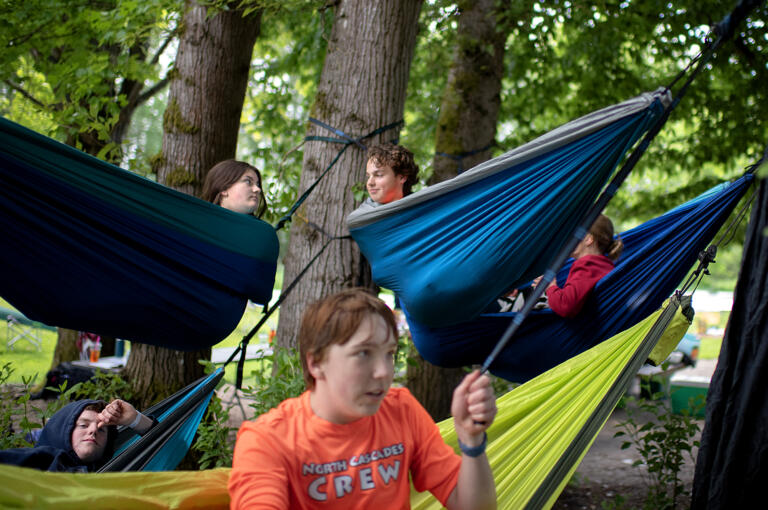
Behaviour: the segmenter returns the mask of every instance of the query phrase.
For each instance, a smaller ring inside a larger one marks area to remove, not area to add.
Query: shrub
[[[648,482],[648,491],[644,509],[675,509],[681,502],[682,498],[688,495],[680,476],[686,457],[695,462],[692,449],[699,446],[699,441],[694,439],[699,430],[699,425],[693,416],[700,407],[704,405],[703,401],[692,403],[692,412],[685,410],[680,414],[673,413],[667,400],[663,399],[663,394],[655,392],[650,399],[637,399],[629,397],[628,402],[627,409],[628,416],[627,420],[618,424],[619,430],[614,437],[624,436],[628,439],[622,443],[622,450],[634,445],[642,459],[635,462],[635,466],[644,464],[647,468]],[[648,421],[636,419],[640,412],[651,417]]]

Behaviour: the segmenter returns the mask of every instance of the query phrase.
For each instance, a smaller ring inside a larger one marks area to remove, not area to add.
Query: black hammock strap
[[[495,143],[490,143],[484,147],[460,153],[461,154],[451,154],[443,152],[437,152],[434,154],[456,161],[458,164],[457,172],[461,174],[464,170],[463,165],[463,160],[466,158],[485,151],[493,147]]]
[[[398,128],[404,123],[403,119],[378,128],[365,135],[356,138],[346,134],[342,131],[311,117],[308,119],[313,123],[336,134],[339,138],[316,136],[309,136],[305,137],[304,141],[320,141],[343,144],[343,146],[325,169],[298,199],[288,212],[276,223],[275,230],[279,230],[292,219],[292,217],[295,212],[309,196],[315,188],[341,157],[348,147],[355,145],[364,150],[368,150],[362,141],[392,129]]]
[[[575,247],[584,237],[591,226],[629,174],[663,126],[682,98],[695,77],[705,69],[715,52],[734,32],[733,27],[739,24],[751,9],[759,4],[761,0],[741,0],[743,1],[712,30],[719,37],[711,43],[694,59],[696,66],[671,102],[647,133],[586,214],[580,224],[544,273],[538,284],[534,289],[530,298],[526,300],[522,309],[514,318],[482,365],[481,371],[486,372],[531,311],[550,283],[555,279],[557,271],[569,257]]]
[[[753,190],[750,196],[745,202],[737,214],[723,231],[719,239],[698,254],[699,263],[697,267],[688,277],[682,285],[678,293],[683,294],[694,284],[694,292],[704,275],[709,275],[709,264],[716,262],[715,258],[719,247],[729,243],[733,238],[735,234],[737,226],[744,221],[747,212],[754,201],[756,194],[756,190]],[[746,173],[753,173],[761,163],[760,162],[750,167]],[[762,161],[766,158],[764,154]]]
[[[241,389],[242,387],[244,364],[246,360],[247,348],[250,341],[256,333],[266,322],[273,313],[287,297],[313,264],[333,241],[352,238],[349,236],[331,236],[321,228],[313,224],[308,222],[311,227],[317,230],[328,238],[322,247],[305,266],[289,285],[284,289],[276,302],[272,306],[265,310],[264,314],[257,324],[244,336],[236,349],[225,362],[224,366],[228,365],[240,352],[240,357],[237,364],[236,383],[236,389]]]
[[[392,129],[399,128],[404,122],[400,120],[378,128],[365,135],[355,138],[317,119],[310,117],[309,121],[336,134],[339,138],[316,136],[307,136],[303,141],[322,141],[343,144],[343,146],[327,167],[299,198],[286,215],[281,218],[275,226],[275,230],[279,230],[290,221],[298,209],[324,177],[333,167],[349,146],[355,145],[362,149],[368,150],[362,141]],[[333,236],[316,224],[305,219],[307,225],[322,234],[327,240],[321,249],[307,264],[290,284],[281,294],[277,301],[270,307],[265,307],[264,314],[261,319],[243,338],[237,348],[224,363],[224,367],[229,363],[240,353],[237,367],[236,388],[241,389],[248,344],[252,338],[295,287],[311,266],[334,240],[351,239],[351,236]]]

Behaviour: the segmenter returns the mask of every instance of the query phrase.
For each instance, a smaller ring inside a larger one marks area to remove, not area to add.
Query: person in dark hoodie
[[[90,472],[97,470],[113,456],[117,425],[124,425],[134,429],[138,434],[143,434],[153,426],[154,420],[140,413],[131,404],[118,399],[108,404],[99,400],[80,400],[68,404],[52,416],[43,429],[35,446],[31,448],[19,448],[0,451],[0,463],[51,471]]]

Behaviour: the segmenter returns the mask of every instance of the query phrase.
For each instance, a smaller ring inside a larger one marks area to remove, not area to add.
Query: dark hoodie
[[[116,435],[116,427],[112,426],[108,427],[108,437],[103,457],[95,463],[85,465],[79,458],[72,447],[71,438],[76,422],[86,405],[99,403],[99,400],[80,400],[68,404],[52,416],[43,429],[36,446],[29,448],[19,448],[0,451],[0,463],[51,471],[87,472],[96,470],[111,458],[113,454]]]

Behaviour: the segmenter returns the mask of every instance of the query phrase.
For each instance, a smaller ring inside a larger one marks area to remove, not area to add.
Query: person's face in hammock
[[[103,456],[107,442],[108,436],[108,432],[107,427],[99,427],[100,420],[97,412],[90,410],[84,410],[80,415],[75,423],[75,426],[72,432],[71,443],[73,449],[82,462],[87,463],[92,463],[98,461]]]
[[[221,193],[220,205],[225,208],[237,212],[245,214],[253,214],[258,208],[260,203],[262,190],[260,186],[259,176],[252,170],[248,168],[238,180],[227,189]]]
[[[373,160],[369,160],[366,167],[366,176],[367,180],[366,185],[369,195],[373,201],[383,204],[389,203],[403,198],[403,185],[407,178],[403,175],[396,174],[390,166],[378,166]]]
[[[345,344],[331,344],[321,361],[308,359],[308,367],[315,380],[315,386],[310,395],[310,400],[313,411],[316,415],[332,423],[345,424],[376,413],[392,383],[394,375],[394,359],[397,347],[397,341],[381,316],[370,314]]]

